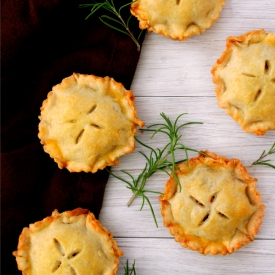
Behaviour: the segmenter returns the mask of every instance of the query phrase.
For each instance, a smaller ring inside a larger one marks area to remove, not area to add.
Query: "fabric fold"
[[[1,4],[2,8],[1,27],[1,52],[2,74],[1,78],[2,92],[1,178],[2,242],[2,274],[21,274],[17,269],[15,259],[12,255],[12,251],[16,250],[19,235],[24,227],[50,215],[55,208],[60,212],[80,207],[87,208],[98,217],[102,204],[106,184],[109,176],[107,170],[100,171],[95,174],[87,173],[71,173],[65,169],[59,169],[54,161],[44,152],[37,136],[40,110],[43,101],[53,86],[60,83],[62,79],[69,76],[74,72],[78,73],[112,77],[129,89],[133,78],[140,54],[132,40],[127,36],[109,28],[100,22],[98,13],[85,20],[89,12],[89,8],[79,8],[79,4],[88,3],[90,1],[56,0],[52,1],[42,0],[4,0]],[[128,1],[122,0],[114,3],[120,7]],[[138,32],[138,22],[132,26]]]

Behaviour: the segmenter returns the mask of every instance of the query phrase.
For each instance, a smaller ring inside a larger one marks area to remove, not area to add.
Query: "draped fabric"
[[[73,72],[101,76],[109,76],[124,84],[125,88],[129,89],[133,78],[139,57],[136,46],[129,37],[106,26],[99,19],[99,12],[85,20],[90,8],[79,8],[79,5],[90,1],[54,0],[2,0],[1,5],[1,99],[2,114],[1,129],[1,231],[2,275],[22,274],[17,269],[15,258],[11,252],[17,249],[18,238],[23,228],[50,215],[55,208],[60,212],[78,207],[88,208],[98,218],[102,204],[105,188],[108,178],[108,174],[105,170],[94,173],[71,173],[66,169],[59,169],[57,165],[43,149],[37,136],[40,110],[43,101],[53,86],[61,82],[63,78],[70,76]],[[119,7],[128,2],[123,0],[114,2]],[[133,21],[132,29],[138,32],[138,23]],[[125,14],[129,12],[129,7],[125,7]]]

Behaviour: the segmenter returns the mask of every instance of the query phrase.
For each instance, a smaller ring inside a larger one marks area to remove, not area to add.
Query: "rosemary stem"
[[[142,180],[142,181],[138,188],[133,194],[127,204],[128,208],[137,196],[140,191],[143,190],[146,180],[150,177],[151,174],[146,173],[143,177]]]
[[[128,208],[129,207],[136,197],[138,192],[138,191],[137,189],[131,197],[127,204]],[[140,191],[140,188],[139,189]]]
[[[116,176],[115,177],[123,181],[127,184],[127,188],[131,189],[132,195],[130,199],[127,204],[128,208],[130,206],[136,197],[141,197],[142,201],[140,209],[141,211],[146,201],[147,205],[148,204],[156,225],[158,228],[157,220],[151,203],[146,193],[162,194],[162,193],[155,191],[144,189],[148,179],[157,172],[163,172],[170,177],[176,180],[181,189],[181,185],[177,173],[178,168],[178,164],[188,160],[188,150],[198,152],[197,150],[189,148],[178,142],[182,135],[178,135],[178,130],[184,126],[190,124],[198,124],[194,122],[187,123],[177,126],[178,119],[184,114],[180,114],[177,118],[173,124],[168,117],[163,113],[161,113],[161,117],[165,120],[165,124],[163,123],[154,124],[143,130],[154,132],[151,138],[153,138],[157,133],[161,133],[165,134],[169,137],[169,141],[164,147],[155,149],[139,140],[139,139],[135,137],[136,141],[140,144],[146,148],[150,150],[149,156],[140,151],[139,152],[146,160],[145,166],[140,174],[136,178],[126,171],[122,171],[130,177],[130,181],[125,180],[120,178]],[[178,150],[184,150],[186,157],[184,160],[176,161],[176,154],[174,153]],[[152,127],[157,127],[157,129],[152,129]]]
[[[133,3],[132,1],[122,6],[117,10],[114,3],[114,0],[105,0],[102,2],[92,1],[95,3],[91,4],[81,4],[78,6],[83,7],[92,7],[90,13],[85,19],[87,19],[96,12],[100,9],[106,10],[109,13],[113,14],[113,16],[106,15],[103,15],[99,17],[100,21],[107,26],[126,35],[130,37],[132,41],[136,44],[137,48],[137,51],[140,52],[141,48],[140,44],[138,41],[140,37],[142,32],[141,31],[137,38],[136,39],[132,31],[130,30],[129,25],[130,20],[132,17],[131,13],[126,22],[125,22],[121,15],[121,9],[125,8],[125,7],[130,5]],[[116,17],[118,18],[113,18],[114,15]],[[107,19],[107,21],[104,20]]]
[[[115,14],[116,14],[121,21],[125,28],[129,34],[131,38],[136,45],[137,47],[137,51],[139,52],[141,47],[140,46],[139,42],[136,39],[133,34],[128,27],[124,20],[121,16],[114,7],[113,10]]]
[[[252,165],[256,165],[263,164],[261,161],[269,155],[274,154],[275,152],[275,141],[274,143],[271,147],[268,152],[265,152],[265,149],[259,158],[257,160],[252,163]],[[271,164],[265,164],[263,165],[267,165],[273,167],[275,167]],[[268,162],[269,160],[265,161],[262,162]]]
[[[129,207],[137,196],[138,192],[142,190],[144,186],[146,181],[153,173],[152,171],[154,171],[162,162],[166,160],[169,155],[169,153],[167,153],[158,161],[157,161],[151,170],[151,173],[149,173],[149,172],[144,175],[143,179],[141,184],[139,185],[138,190],[135,191],[128,202],[127,205]]]

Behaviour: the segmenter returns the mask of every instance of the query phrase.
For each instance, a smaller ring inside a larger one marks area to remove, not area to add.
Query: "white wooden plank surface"
[[[124,239],[118,238],[118,244],[127,254],[130,264],[136,260],[136,268],[137,274],[155,275],[158,274],[176,275],[189,274],[235,274],[253,274],[257,275],[264,274],[274,274],[275,263],[274,258],[275,257],[274,248],[275,243],[274,240],[270,241],[264,240],[256,240],[245,247],[241,250],[237,251],[230,255],[224,256],[219,255],[214,257],[201,255],[196,252],[183,249],[175,241],[168,239],[146,239],[146,247],[143,246],[145,242],[140,239]],[[123,274],[123,266],[127,260],[122,259],[120,268],[117,274]]]
[[[190,125],[182,130],[182,142],[187,146],[200,150],[207,149],[228,158],[238,158],[247,169],[250,175],[258,179],[257,188],[262,195],[262,201],[266,206],[265,217],[255,241],[242,248],[231,255],[223,256],[203,256],[198,253],[182,248],[174,239],[163,225],[159,208],[158,195],[149,195],[155,212],[159,227],[155,225],[147,205],[140,211],[141,200],[137,198],[130,207],[126,206],[131,194],[123,182],[111,177],[106,187],[103,205],[100,216],[101,223],[112,232],[120,247],[124,252],[118,274],[124,274],[123,267],[128,258],[130,264],[136,259],[136,270],[138,275],[191,274],[275,274],[275,171],[269,167],[259,166],[251,166],[252,162],[258,158],[264,149],[268,150],[275,140],[275,131],[269,131],[264,137],[259,137],[243,132],[238,124],[227,115],[224,109],[219,108],[216,103],[216,99],[210,71],[217,58],[221,55],[225,48],[225,39],[231,35],[240,35],[248,31],[256,29],[264,29],[268,32],[275,32],[275,0],[242,0],[227,0],[219,19],[213,25],[200,36],[194,36],[183,42],[174,41],[156,34],[146,34],[141,53],[140,59],[131,88],[136,96],[136,104],[139,117],[145,121],[147,126],[161,121],[160,113],[163,112],[172,119],[185,112],[189,114],[182,117],[181,122],[196,121],[203,122],[203,125]],[[120,170],[124,169],[137,176],[144,166],[144,159],[137,150],[145,150],[138,145],[135,152],[120,159],[120,166],[111,170],[117,175],[122,176]],[[147,182],[150,189],[162,192],[168,177],[164,174],[154,176]],[[166,143],[166,137],[157,134],[152,141],[148,133],[138,133],[138,138],[150,145],[160,147]],[[275,157],[270,158],[275,164]],[[193,152],[191,156],[197,155]]]

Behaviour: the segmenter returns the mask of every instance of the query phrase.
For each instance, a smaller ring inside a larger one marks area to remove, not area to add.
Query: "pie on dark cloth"
[[[1,81],[1,101],[2,105],[1,140],[1,199],[2,275],[22,274],[17,270],[16,262],[12,252],[17,248],[18,238],[23,228],[36,221],[50,215],[54,209],[61,211],[71,210],[77,207],[87,208],[98,217],[102,204],[105,186],[108,179],[108,174],[105,170],[94,173],[71,173],[66,169],[59,169],[55,162],[44,151],[37,136],[40,110],[41,105],[51,88],[73,72],[101,76],[109,76],[120,82],[129,90],[139,57],[136,46],[129,37],[105,26],[98,18],[101,13],[98,12],[87,20],[84,18],[89,14],[90,8],[79,8],[79,4],[87,3],[89,1],[55,0],[51,1],[43,0],[2,0],[1,5],[1,68],[2,72]],[[128,1],[114,1],[119,7]],[[138,25],[133,22],[134,31],[138,31]]]

